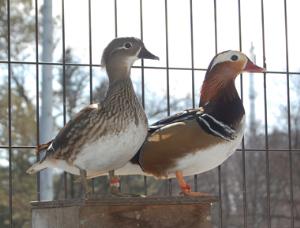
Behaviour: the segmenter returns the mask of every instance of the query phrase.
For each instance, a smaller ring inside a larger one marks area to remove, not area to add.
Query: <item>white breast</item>
[[[224,143],[218,144],[214,146],[207,148],[208,149],[198,151],[192,154],[192,152],[179,160],[176,165],[172,170],[168,170],[168,178],[173,178],[175,171],[180,170],[182,171],[184,176],[188,176],[202,173],[215,168],[220,165],[233,154],[240,144],[244,133],[245,121],[245,117],[243,117],[240,126],[237,130],[237,136],[234,140],[230,141],[224,141]]]
[[[102,137],[97,141],[89,145],[85,146],[81,152],[77,156],[73,164],[79,167],[88,171],[106,172],[110,170],[114,170],[119,168],[126,164],[135,154],[138,150],[144,141],[147,133],[147,127],[141,124],[137,126],[132,122],[126,129],[126,130],[114,135],[109,135]]]

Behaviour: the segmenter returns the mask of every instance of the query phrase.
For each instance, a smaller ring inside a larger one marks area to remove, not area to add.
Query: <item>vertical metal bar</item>
[[[266,165],[266,174],[267,202],[267,224],[268,228],[271,228],[271,218],[270,199],[270,183],[269,164],[269,148],[268,129],[267,109],[267,98],[266,85],[266,73],[264,73],[264,100],[264,109],[265,121],[265,141]],[[261,13],[262,33],[262,38],[263,58],[263,65],[265,69],[266,67],[266,62],[265,43],[265,32],[264,13],[264,0],[261,0]]]
[[[168,195],[171,196],[172,194],[172,189],[173,191],[172,186],[172,179],[168,179],[168,183],[167,181],[168,187]]]
[[[88,3],[88,9],[89,25],[89,71],[90,87],[90,102],[92,105],[93,101],[93,88],[92,71],[92,37],[91,14],[91,0],[89,0]]]
[[[66,122],[66,88],[65,73],[66,69],[65,58],[66,60],[65,53],[65,14],[64,16],[65,11],[65,7],[64,0],[62,0],[62,60],[63,66],[62,64],[63,70],[63,92],[63,123],[65,126]],[[67,198],[68,193],[67,182],[67,174],[68,173],[64,172],[64,194],[64,198]]]
[[[118,20],[117,13],[118,15],[117,6],[117,0],[114,0],[114,18],[115,22],[114,20],[115,24],[115,38],[119,37],[118,36]],[[120,178],[120,184],[119,189],[122,190],[122,178]]]
[[[141,59],[141,76],[142,94],[142,104],[145,110],[145,87],[144,70],[144,59]],[[143,42],[143,0],[140,0],[140,33],[141,39]],[[147,195],[147,178],[145,175],[143,179],[144,181],[144,194]]]
[[[243,217],[244,227],[247,228],[247,218],[248,214],[247,207],[247,195],[246,176],[246,162],[245,145],[245,141],[243,136],[242,143],[242,171],[243,181],[242,185],[243,191]],[[240,0],[238,0],[238,16],[239,36],[239,50],[242,51],[242,38],[241,19],[241,4]],[[240,85],[241,99],[243,103],[243,101],[243,78],[243,74],[241,74],[240,79]]]
[[[294,228],[295,213],[294,210],[294,202],[293,181],[293,155],[291,149],[292,149],[291,134],[291,128],[290,101],[290,91],[289,70],[289,56],[288,35],[288,31],[287,10],[287,5],[286,0],[284,0],[284,10],[285,30],[285,38],[286,58],[286,67],[287,75],[286,73],[287,87],[287,99],[288,129],[288,139],[289,159],[289,164],[290,188],[290,197],[291,223],[291,227]]]
[[[216,0],[214,0],[214,25],[215,41],[215,54],[219,53],[218,52],[218,38],[217,34],[218,36],[217,31],[217,5]]]
[[[13,222],[12,218],[13,212],[12,203],[12,194],[13,196],[12,185],[12,131],[11,133],[12,128],[11,107],[12,102],[11,101],[11,68],[11,42],[10,38],[11,36],[10,32],[11,27],[10,22],[10,0],[7,0],[7,26],[8,46],[8,132],[8,138],[9,150],[8,148],[9,154],[9,215],[10,227],[13,227]]]
[[[147,195],[148,193],[148,189],[147,178],[148,177],[144,176],[144,194]]]
[[[114,0],[114,10],[115,24],[115,37],[118,37],[118,33],[117,20],[117,0]]]
[[[218,192],[219,198],[219,227],[222,228],[223,226],[223,222],[222,205],[222,187],[221,170],[221,166],[222,165],[218,166],[218,178],[219,194]],[[216,0],[214,0],[214,24],[215,42],[215,54],[219,53],[218,52],[218,41],[217,24],[217,5]]]
[[[168,2],[169,1],[165,0],[165,31],[166,41],[165,39],[166,45],[166,71],[167,89],[167,111],[168,117],[170,114],[170,99],[169,82],[169,51],[168,34]],[[168,191],[169,195],[172,195],[172,181],[170,178],[168,181]]]
[[[193,23],[193,0],[190,0],[190,26],[191,44],[191,63],[192,71],[191,69],[192,77],[192,107],[195,108],[195,84],[194,67],[194,40]],[[198,189],[198,184],[197,175],[194,175],[194,191],[197,191]]]
[[[191,62],[192,72],[191,70],[192,76],[192,105],[194,109],[195,107],[195,83],[194,68],[194,39],[193,22],[193,0],[190,0],[190,26],[191,44]]]
[[[36,143],[38,146],[40,142],[39,137],[39,127],[40,129],[39,120],[39,42],[38,44],[39,38],[39,31],[38,12],[38,0],[35,0],[35,45],[36,53],[35,51],[36,63]],[[37,184],[37,200],[40,201],[40,174],[38,171],[36,180]],[[37,153],[37,161],[41,160],[40,159],[39,153]]]
[[[93,102],[93,88],[92,71],[92,34],[91,17],[91,0],[88,0],[88,11],[89,29],[89,78],[90,84],[89,88],[90,98],[90,104],[94,103]],[[96,179],[92,178],[92,193],[94,193],[95,189],[95,180]]]
[[[169,50],[168,33],[168,0],[165,0],[165,27],[166,45],[166,71],[167,89],[167,111],[168,117],[170,114],[170,99],[169,82]]]
[[[222,165],[218,166],[218,182],[219,190],[218,194],[219,198],[219,228],[222,228],[223,226],[223,220],[222,205],[222,186],[221,171],[221,166]]]
[[[142,104],[145,110],[145,98],[144,81],[144,59],[141,59],[141,75],[142,91]],[[143,40],[143,4],[142,6],[143,1],[141,0],[140,1],[140,34],[142,42]]]

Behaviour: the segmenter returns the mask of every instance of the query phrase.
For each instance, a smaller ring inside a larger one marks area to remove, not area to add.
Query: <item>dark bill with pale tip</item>
[[[150,52],[144,47],[142,47],[138,55],[138,58],[149,59],[159,60],[159,57],[158,57],[154,55]]]
[[[244,69],[244,71],[249,72],[254,72],[258,73],[265,72],[265,69],[260,67],[255,64],[249,59],[248,59],[247,63]]]

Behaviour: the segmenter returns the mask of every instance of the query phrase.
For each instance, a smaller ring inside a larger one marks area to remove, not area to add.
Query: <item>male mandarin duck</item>
[[[209,66],[202,86],[200,100],[199,108],[186,110],[161,120],[153,124],[148,131],[148,136],[145,142],[139,151],[131,161],[123,167],[115,172],[120,175],[132,175],[136,174],[145,175],[150,175],[160,178],[171,178],[176,177],[184,195],[193,196],[198,196],[207,193],[192,192],[190,187],[185,181],[183,177],[202,173],[212,169],[220,165],[233,154],[241,142],[244,133],[245,123],[245,111],[241,100],[236,89],[234,81],[237,76],[243,72],[262,72],[265,70],[257,66],[244,54],[238,51],[233,51],[229,50],[218,54],[214,57]]]
[[[106,70],[109,78],[109,87],[105,99],[100,103],[89,105],[83,109],[59,131],[58,135],[51,141],[38,147],[38,151],[43,149],[47,150],[44,158],[28,169],[27,173],[32,174],[49,167],[59,168],[72,174],[81,175],[82,183],[86,191],[87,189],[86,176],[88,177],[96,171],[106,173],[124,166],[137,152],[143,143],[147,135],[148,126],[147,119],[143,108],[135,94],[130,76],[131,67],[136,60],[140,58],[151,59],[159,59],[155,55],[151,54],[145,47],[142,41],[136,38],[131,38],[117,38],[110,42],[103,52],[102,63]]]

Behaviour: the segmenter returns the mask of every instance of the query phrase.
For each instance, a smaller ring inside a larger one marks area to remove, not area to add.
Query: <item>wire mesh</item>
[[[35,86],[36,94],[36,132],[37,132],[36,143],[40,143],[39,135],[40,129],[39,117],[40,117],[39,107],[40,103],[39,90],[40,79],[39,70],[39,66],[47,65],[56,66],[61,66],[63,73],[63,124],[65,125],[67,121],[66,112],[67,105],[66,96],[66,86],[65,75],[67,66],[74,66],[89,67],[89,102],[93,104],[93,67],[100,67],[100,64],[93,64],[92,57],[93,52],[92,39],[92,1],[88,0],[88,41],[89,63],[72,63],[66,62],[65,19],[65,1],[61,0],[62,18],[62,25],[61,29],[62,43],[62,62],[42,62],[39,58],[39,18],[38,11],[39,1],[35,0],[35,61],[17,61],[11,59],[11,28],[10,11],[11,9],[10,0],[7,0],[7,32],[8,36],[7,53],[7,60],[0,60],[0,64],[6,64],[8,71],[8,145],[0,145],[0,149],[8,149],[9,157],[9,177],[8,175],[9,185],[8,201],[9,209],[9,218],[10,226],[13,227],[13,205],[12,162],[12,150],[17,149],[34,149],[35,146],[12,145],[12,105],[11,90],[12,86],[11,77],[12,75],[11,64],[26,64],[35,66],[36,82]],[[243,140],[242,147],[238,151],[242,152],[242,182],[243,226],[248,227],[247,193],[246,170],[246,160],[247,152],[256,151],[265,152],[266,199],[267,227],[271,228],[271,200],[270,177],[270,155],[269,140],[267,79],[268,74],[273,74],[286,75],[287,101],[288,145],[288,149],[271,149],[275,151],[287,152],[289,157],[289,184],[290,206],[290,227],[295,227],[295,211],[296,209],[294,197],[293,153],[299,153],[300,149],[296,149],[292,148],[291,124],[290,89],[290,83],[289,79],[290,75],[299,75],[300,72],[294,71],[290,71],[289,64],[289,49],[287,0],[284,0],[285,49],[286,57],[286,71],[280,71],[269,70],[264,73],[263,78],[264,94],[263,98],[264,106],[264,121],[265,149],[253,149],[245,148],[245,144]],[[192,82],[191,86],[192,96],[192,107],[196,107],[195,94],[195,72],[204,72],[206,68],[199,68],[195,67],[194,51],[194,23],[193,0],[189,0],[190,33],[191,67],[182,67],[170,66],[169,59],[169,33],[168,0],[164,0],[164,18],[165,40],[165,51],[166,59],[165,66],[145,66],[143,59],[140,66],[134,66],[133,69],[139,69],[141,74],[142,103],[146,110],[145,103],[146,98],[145,91],[145,70],[150,69],[165,70],[166,76],[166,99],[167,107],[166,111],[167,115],[171,115],[170,92],[170,70],[182,71],[186,70],[191,72]],[[219,202],[218,206],[219,214],[219,227],[224,227],[224,222],[222,182],[222,169],[220,165],[218,168],[218,190]],[[266,67],[265,18],[264,0],[260,0],[260,6],[261,14],[262,56],[263,66]],[[214,26],[214,45],[215,53],[218,53],[218,18],[217,1],[214,0],[213,4]],[[239,48],[242,52],[242,26],[241,1],[237,0],[238,19],[238,32]],[[139,12],[140,34],[141,39],[143,40],[144,34],[143,13],[145,9],[143,7],[143,0],[139,0]],[[114,35],[118,38],[118,1],[114,0]],[[68,182],[68,173],[63,173],[64,189],[64,197],[68,198],[69,187]],[[171,179],[166,182],[167,189],[167,194],[172,195],[173,192]],[[37,179],[37,200],[40,200],[40,179],[38,174]],[[144,194],[147,195],[148,191],[147,177],[143,178]],[[195,192],[198,190],[198,180],[196,174],[193,179]],[[243,100],[243,76],[241,76],[240,87],[241,96]],[[96,184],[93,181],[93,190]],[[73,179],[70,176],[72,184]]]

